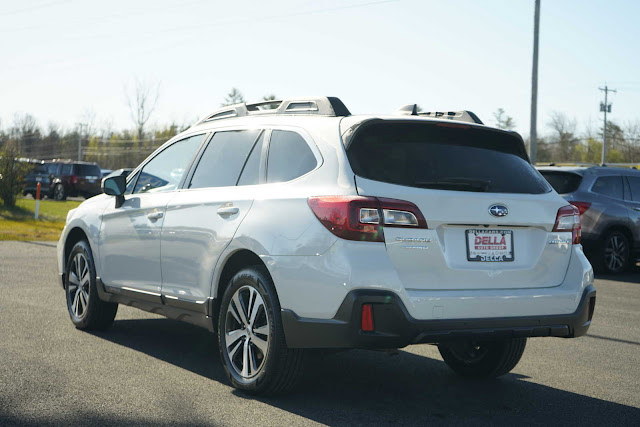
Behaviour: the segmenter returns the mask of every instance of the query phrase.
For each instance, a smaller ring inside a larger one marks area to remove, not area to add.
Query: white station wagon
[[[320,97],[235,105],[219,109],[163,145],[126,177],[113,175],[102,182],[104,194],[87,200],[69,213],[58,246],[58,263],[71,320],[78,329],[104,329],[111,325],[121,303],[205,327],[216,334],[224,367],[233,386],[258,395],[290,390],[301,375],[304,349],[396,349],[412,344],[437,344],[445,363],[463,376],[492,377],[510,372],[522,357],[527,337],[576,337],[586,334],[596,305],[593,273],[580,244],[580,219],[577,209],[567,204],[531,165],[520,135],[486,126],[471,112],[418,113],[414,104],[403,108],[395,115],[353,116],[338,98]]]

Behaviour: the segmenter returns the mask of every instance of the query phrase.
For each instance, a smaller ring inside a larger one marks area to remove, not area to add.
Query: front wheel
[[[65,275],[67,308],[72,322],[78,329],[87,330],[102,330],[107,328],[113,323],[119,304],[100,300],[96,288],[96,272],[89,243],[83,240],[75,244],[68,258]]]
[[[260,266],[254,266],[242,270],[233,277],[224,293],[220,306],[218,324],[218,340],[221,357],[226,374],[233,386],[249,393],[267,395],[287,392],[295,386],[302,373],[302,349],[289,349],[286,344],[280,314],[280,306],[274,286],[266,270]]]
[[[514,338],[495,341],[468,341],[440,344],[438,346],[439,351],[445,362],[449,367],[461,376],[480,378],[488,378],[501,376],[511,371],[520,360],[526,345],[526,338]]]

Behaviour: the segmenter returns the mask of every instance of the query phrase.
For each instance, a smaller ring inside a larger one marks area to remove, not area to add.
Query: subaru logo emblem
[[[508,209],[506,206],[498,204],[494,204],[489,207],[489,213],[494,216],[499,217],[503,217],[507,215],[508,213]]]

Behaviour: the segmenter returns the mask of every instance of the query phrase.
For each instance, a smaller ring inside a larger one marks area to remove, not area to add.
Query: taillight
[[[561,207],[558,211],[553,231],[556,232],[572,232],[572,240],[573,244],[580,244],[581,236],[581,226],[580,213],[578,208],[571,205]]]
[[[579,215],[582,215],[590,208],[591,204],[590,202],[572,201],[571,204],[572,205],[578,208],[579,212]]]
[[[74,174],[71,178],[72,185],[73,184],[77,184],[78,180],[78,177],[75,175]]]
[[[404,227],[427,228],[427,223],[417,206],[410,202],[392,199],[358,196],[323,196],[309,198],[308,203],[315,215],[326,228],[338,237],[349,240],[379,242],[384,242],[383,227]]]

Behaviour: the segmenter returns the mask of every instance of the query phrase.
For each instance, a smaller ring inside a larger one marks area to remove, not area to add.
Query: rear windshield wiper
[[[450,190],[465,191],[484,192],[488,191],[489,185],[491,184],[491,180],[474,179],[458,177],[449,177],[440,180],[428,181],[420,181],[413,183],[413,186],[424,188]]]

